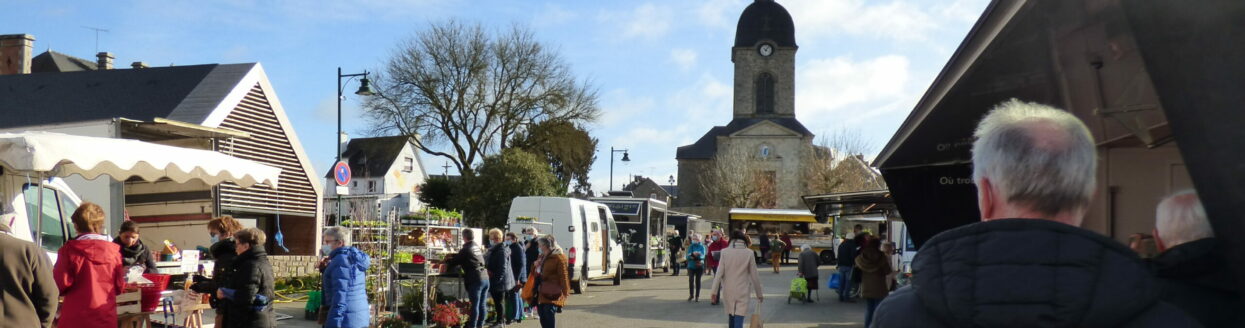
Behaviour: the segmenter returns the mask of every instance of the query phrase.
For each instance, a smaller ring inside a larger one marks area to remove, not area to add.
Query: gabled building
[[[314,171],[261,64],[257,63],[196,65],[148,68],[135,64],[132,69],[112,69],[112,56],[102,53],[94,68],[84,66],[86,61],[50,51],[31,58],[34,37],[22,34],[0,36],[0,116],[0,131],[47,131],[88,136],[135,139],[190,148],[209,149],[282,169],[277,189],[242,188],[228,183],[212,188],[194,180],[180,184],[169,181],[137,181],[115,182],[108,179],[86,180],[76,176],[65,179],[84,200],[99,203],[108,211],[112,233],[124,218],[131,218],[142,226],[145,243],[153,245],[167,238],[185,248],[209,244],[203,225],[212,217],[229,214],[274,236],[280,231],[284,238],[270,238],[269,252],[275,255],[293,254],[311,255],[318,249],[321,224],[321,185],[311,180]]]
[[[348,217],[355,219],[380,217],[384,215],[395,215],[400,216],[423,208],[423,204],[418,201],[419,188],[429,177],[414,145],[417,139],[403,136],[359,138],[349,140],[343,151],[343,158],[348,164],[351,170],[351,182],[345,187],[348,192],[341,195],[342,204],[341,212],[344,220]],[[326,192],[324,200],[327,215],[333,223],[339,212],[337,188],[332,172],[328,172],[325,176]]]

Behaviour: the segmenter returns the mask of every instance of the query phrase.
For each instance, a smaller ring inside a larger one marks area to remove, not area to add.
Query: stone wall
[[[274,278],[286,278],[304,276],[317,273],[315,267],[319,260],[319,256],[269,256],[269,260],[273,268]]]

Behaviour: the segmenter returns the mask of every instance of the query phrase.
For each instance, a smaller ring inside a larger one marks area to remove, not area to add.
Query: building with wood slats
[[[191,148],[209,149],[282,169],[277,189],[265,186],[246,189],[227,183],[213,188],[195,180],[180,184],[168,180],[115,182],[108,179],[86,180],[76,176],[65,179],[84,200],[101,204],[109,213],[109,231],[113,233],[125,217],[140,223],[145,244],[154,245],[167,238],[185,249],[209,245],[205,224],[212,216],[231,215],[270,234],[269,253],[276,255],[311,255],[317,250],[322,221],[322,185],[313,179],[313,168],[262,66],[258,63],[147,67],[138,62],[129,69],[112,69],[111,55],[101,53],[96,67],[83,67],[84,60],[50,52],[34,57],[20,47],[32,47],[33,38],[26,35],[0,35],[0,62],[18,63],[16,68],[0,70],[0,125],[0,131],[46,131],[80,135],[133,139]],[[273,238],[280,231],[284,239]]]

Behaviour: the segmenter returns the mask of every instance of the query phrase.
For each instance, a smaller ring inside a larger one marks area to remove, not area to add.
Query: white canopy
[[[88,179],[94,179],[101,175],[106,175],[118,180],[125,180],[134,175],[148,181],[166,178],[182,183],[196,178],[212,186],[224,182],[231,182],[245,188],[262,183],[276,188],[281,169],[211,151],[168,146],[134,140],[78,136],[45,132],[25,132],[20,133],[0,133],[0,164],[11,170],[30,172],[44,172],[50,175],[63,177],[78,174]]]

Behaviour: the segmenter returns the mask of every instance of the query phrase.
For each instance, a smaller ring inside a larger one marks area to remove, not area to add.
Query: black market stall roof
[[[816,218],[817,222],[826,223],[833,217],[855,216],[875,214],[880,214],[885,217],[898,217],[894,201],[889,190],[874,190],[872,191],[861,191],[802,196],[803,201]]]
[[[995,105],[1012,97],[1069,109],[1101,136],[1100,149],[1124,143],[1152,148],[1174,140],[1203,203],[1217,236],[1245,236],[1245,179],[1245,126],[1244,93],[1245,59],[1245,2],[1225,0],[1198,1],[1193,3],[1136,0],[1052,1],[995,0],[988,7],[874,163],[881,170],[917,246],[941,231],[979,220],[970,162],[973,129],[981,117]],[[1220,238],[1229,258],[1245,258],[1245,238]],[[1245,261],[1228,261],[1237,276],[1245,276]]]

